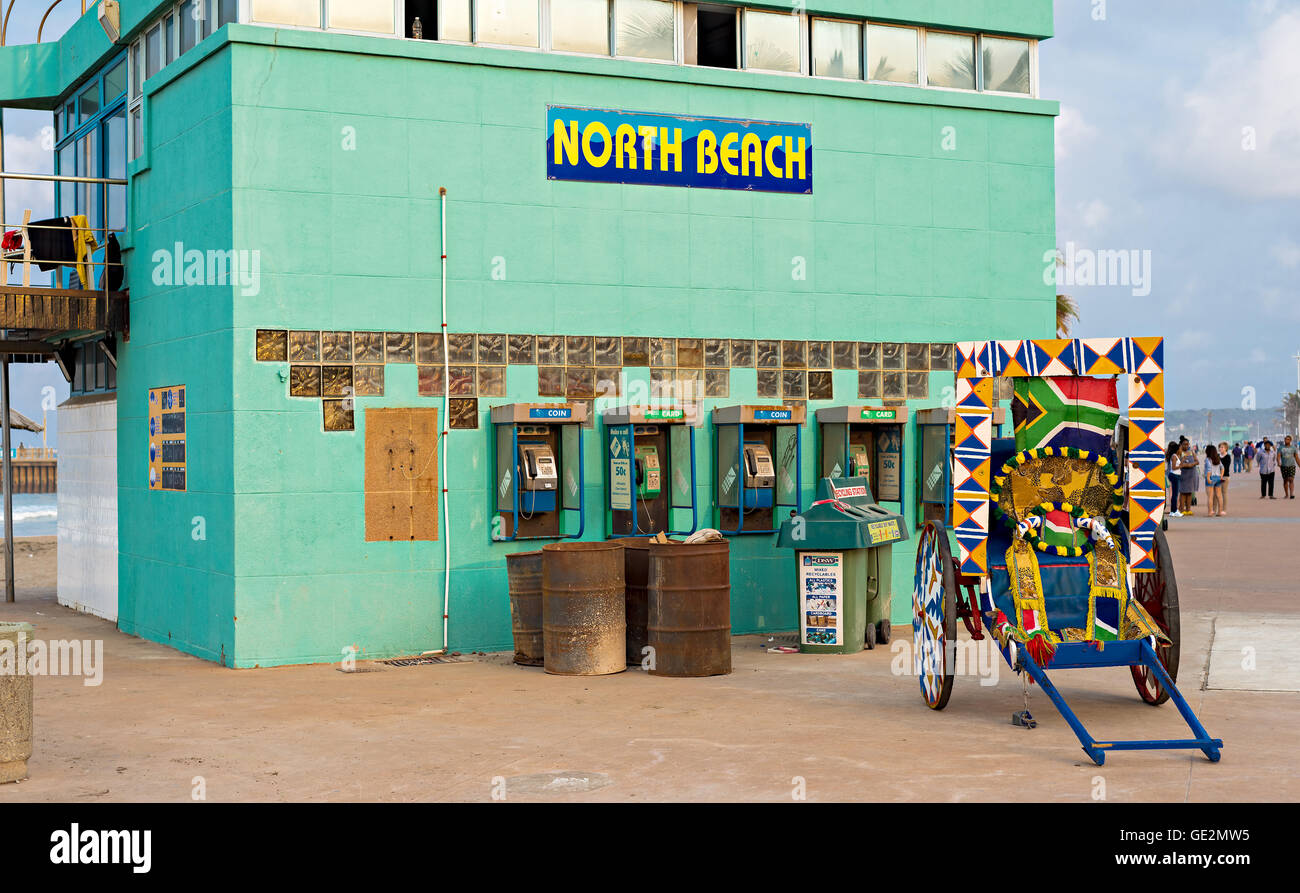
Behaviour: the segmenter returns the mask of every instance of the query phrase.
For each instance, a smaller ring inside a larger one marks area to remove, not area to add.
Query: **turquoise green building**
[[[672,529],[737,526],[735,511],[716,510],[736,462],[712,411],[733,406],[787,407],[806,422],[775,432],[776,505],[731,539],[732,629],[741,634],[798,628],[793,562],[769,531],[790,507],[810,504],[822,466],[818,409],[865,406],[897,410],[898,429],[880,433],[871,461],[878,498],[916,526],[943,511],[944,437],[925,431],[953,402],[952,342],[969,339],[1049,337],[1054,333],[1054,102],[1038,97],[1038,42],[1052,36],[1051,0],[821,0],[726,4],[639,0],[264,0],[122,1],[105,25],[93,9],[56,42],[0,48],[0,105],[53,111],[60,173],[126,180],[103,189],[63,182],[57,212],[120,231],[130,325],[31,331],[65,359],[74,380],[67,418],[98,405],[102,421],[85,429],[97,468],[72,476],[60,530],[117,529],[88,545],[84,534],[60,543],[60,562],[79,568],[59,597],[116,620],[122,630],[235,668],[339,660],[350,647],[366,658],[512,647],[504,556],[578,531],[585,540],[619,533],[605,410],[637,403],[680,409],[693,429],[674,428],[666,473]],[[532,494],[514,515],[514,438],[559,446],[554,518]],[[530,404],[564,404],[571,423],[553,430],[493,423]],[[913,542],[894,546],[894,622],[909,621]],[[680,124],[682,170],[667,150]]]

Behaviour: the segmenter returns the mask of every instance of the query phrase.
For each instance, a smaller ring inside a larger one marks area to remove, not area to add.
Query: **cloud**
[[[1250,362],[1258,364],[1263,364],[1268,362],[1268,357],[1264,350],[1258,347],[1251,350],[1249,357]]]
[[[1109,219],[1110,215],[1110,207],[1100,199],[1094,199],[1085,203],[1080,203],[1078,210],[1078,215],[1085,227],[1092,229],[1097,227]]]
[[[1173,340],[1174,346],[1181,350],[1199,350],[1209,346],[1212,342],[1212,336],[1209,332],[1202,330],[1184,330],[1176,335]]]
[[[1300,198],[1300,92],[1294,87],[1300,80],[1300,11],[1294,9],[1267,19],[1271,7],[1257,6],[1254,11],[1265,15],[1256,31],[1244,40],[1226,42],[1210,54],[1199,83],[1188,85],[1173,80],[1166,94],[1168,125],[1150,130],[1161,135],[1151,149],[1159,163],[1241,198]]]
[[[1063,158],[1082,144],[1089,142],[1096,133],[1096,129],[1086,122],[1077,108],[1062,104],[1059,114],[1055,121],[1055,153],[1058,160]]]
[[[1270,250],[1271,255],[1284,267],[1293,268],[1300,265],[1300,245],[1283,236]]]

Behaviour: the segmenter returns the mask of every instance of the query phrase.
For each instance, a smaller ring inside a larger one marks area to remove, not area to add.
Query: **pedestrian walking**
[[[1168,445],[1166,456],[1166,462],[1167,480],[1169,492],[1169,513],[1171,517],[1182,517],[1182,513],[1179,509],[1180,491],[1181,465],[1179,457],[1179,446],[1177,442],[1171,441]]]
[[[1196,491],[1196,458],[1190,442],[1183,438],[1180,443],[1178,458],[1180,465],[1180,511],[1182,515],[1192,516],[1193,501]]]
[[[1297,447],[1291,435],[1286,435],[1283,443],[1278,450],[1278,466],[1281,473],[1285,499],[1295,499],[1295,480],[1297,465]]]
[[[1221,502],[1221,489],[1224,485],[1224,469],[1218,450],[1213,444],[1206,445],[1202,468],[1204,474],[1205,488],[1207,495],[1207,514],[1213,518],[1223,514]]]
[[[1231,468],[1232,464],[1231,452],[1227,441],[1218,444],[1218,451],[1222,468],[1222,481],[1219,492],[1220,516],[1227,515],[1229,482],[1230,476],[1235,470]]]
[[[1249,474],[1252,470],[1252,465],[1256,452],[1255,446],[1253,442],[1247,441],[1243,451],[1244,470]]]
[[[1240,442],[1236,442],[1232,447],[1232,473],[1239,473],[1243,471],[1243,454],[1242,447]]]
[[[1277,455],[1270,440],[1265,439],[1256,454],[1256,459],[1260,476],[1261,494],[1261,499],[1267,498],[1274,499],[1274,481],[1277,465]]]

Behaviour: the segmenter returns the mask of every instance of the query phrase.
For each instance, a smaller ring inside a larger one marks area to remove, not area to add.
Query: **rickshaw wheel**
[[[1155,649],[1158,657],[1172,680],[1176,682],[1180,655],[1180,619],[1177,587],[1170,550],[1163,530],[1156,529],[1153,546],[1156,570],[1148,573],[1137,574],[1133,594],[1170,639],[1170,644],[1158,644]],[[1137,665],[1130,668],[1138,693],[1146,703],[1156,706],[1165,702],[1171,697],[1146,666]]]
[[[930,520],[924,527],[919,538],[914,580],[913,605],[914,669],[917,674],[923,699],[931,709],[940,710],[947,706],[953,683],[956,631],[956,603],[957,593],[947,532],[942,523]]]

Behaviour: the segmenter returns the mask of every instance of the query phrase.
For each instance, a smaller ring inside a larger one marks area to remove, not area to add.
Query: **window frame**
[[[627,61],[663,65],[684,65],[684,31],[683,13],[684,3],[680,0],[659,0],[673,6],[673,60],[619,54],[617,46],[617,8],[618,0],[611,0],[610,9],[610,58]]]
[[[983,70],[980,37],[979,33],[937,28],[921,28],[923,35],[922,46],[922,68],[918,75],[921,85],[927,88],[962,93],[979,93],[983,77]],[[933,85],[929,83],[928,60],[928,44],[930,34],[946,34],[962,37],[968,37],[972,40],[974,71],[974,87],[970,88]],[[1011,94],[1023,96],[1025,94]]]
[[[805,12],[771,10],[739,5],[738,36],[739,40],[738,55],[738,70],[790,76],[808,76],[811,68],[810,52],[811,53],[809,17]],[[751,13],[762,15],[790,16],[797,19],[796,45],[799,53],[799,68],[796,72],[761,68],[751,68],[746,65],[748,18]]]
[[[549,51],[544,48],[543,19],[549,14],[549,0],[536,0],[538,8],[537,25],[537,46],[533,46],[513,44],[502,44],[479,40],[477,16],[479,0],[470,0],[470,20],[472,41],[473,45],[494,49],[516,50],[536,53]]]
[[[541,13],[543,21],[543,30],[540,36],[540,42],[544,51],[561,55],[585,58],[614,58],[614,44],[616,33],[614,27],[614,12],[615,0],[604,0],[606,11],[606,38],[608,49],[606,53],[590,53],[572,50],[556,49],[553,44],[553,27],[552,4],[556,0],[541,0]]]
[[[925,40],[924,35],[927,29],[918,25],[898,24],[864,19],[862,31],[863,81],[867,83],[912,88],[925,88]],[[916,35],[917,78],[915,82],[894,81],[869,78],[870,47],[868,41],[868,26],[896,28],[910,30]]]
[[[807,14],[805,17],[807,21],[807,40],[808,76],[830,80],[853,82],[866,82],[866,21],[839,17]],[[857,61],[859,73],[856,77],[838,77],[831,75],[820,75],[815,72],[815,55],[813,45],[815,26],[817,21],[822,21],[856,26],[858,34],[858,57]]]
[[[1037,75],[1037,51],[1038,41],[1032,38],[1020,37],[980,32],[978,36],[977,50],[979,58],[979,73],[978,92],[996,96],[1004,96],[1026,98],[1037,98],[1038,94]],[[990,90],[985,88],[984,83],[983,54],[983,41],[986,36],[998,40],[1007,40],[1028,43],[1029,84],[1029,92],[1025,93],[1017,92]]]

